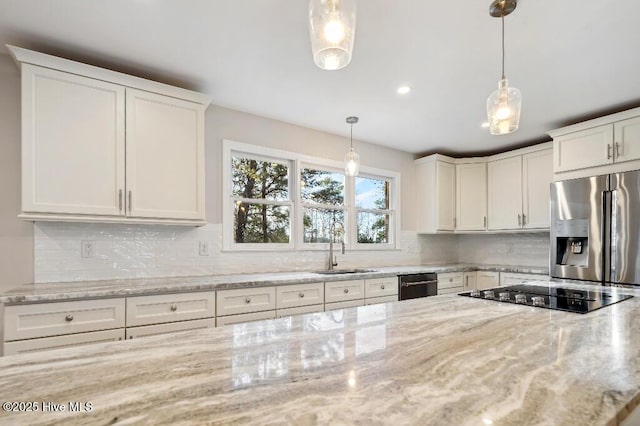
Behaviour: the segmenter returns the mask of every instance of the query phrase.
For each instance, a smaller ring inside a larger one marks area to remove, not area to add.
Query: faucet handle
[[[343,254],[345,254],[345,243],[343,240],[341,243],[341,254],[345,255]]]
[[[334,255],[334,258],[332,264],[333,262],[333,266],[337,266],[338,264],[337,259],[337,255]]]

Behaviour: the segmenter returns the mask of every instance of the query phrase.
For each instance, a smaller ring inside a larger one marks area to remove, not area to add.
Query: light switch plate
[[[81,243],[81,257],[84,258],[90,258],[94,257],[94,241],[82,240]]]
[[[210,256],[209,246],[209,242],[207,241],[200,241],[199,244],[199,255],[202,256]]]

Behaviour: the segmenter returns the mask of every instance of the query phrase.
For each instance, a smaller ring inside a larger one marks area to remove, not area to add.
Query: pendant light
[[[360,159],[359,155],[354,151],[353,144],[353,124],[355,124],[359,121],[358,117],[352,116],[346,118],[346,122],[351,125],[350,148],[349,152],[345,155],[345,174],[348,176],[355,176],[359,174]]]
[[[508,86],[508,82],[504,70],[505,55],[504,40],[504,17],[508,15],[514,11],[517,5],[517,0],[495,0],[490,7],[490,16],[501,18],[502,24],[502,77],[498,85],[498,89],[489,96],[487,100],[487,113],[490,133],[493,135],[502,135],[511,133],[517,130],[519,125],[522,98],[520,91],[516,88]]]
[[[346,67],[351,61],[354,40],[356,19],[356,5],[355,0],[310,0],[309,7],[309,28],[314,61],[319,68],[326,70],[336,70]]]

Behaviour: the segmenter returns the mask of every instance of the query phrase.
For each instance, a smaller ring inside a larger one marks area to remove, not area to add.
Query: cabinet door
[[[640,117],[633,118],[618,122],[614,124],[615,150],[615,162],[621,162],[640,159]]]
[[[436,202],[437,204],[437,229],[453,231],[455,228],[455,165],[438,161],[436,166],[437,196]]]
[[[81,346],[98,343],[109,342],[123,340],[125,336],[124,327],[119,329],[84,333],[71,334],[60,336],[32,339],[22,340],[4,343],[4,356],[44,351],[49,350]]]
[[[477,271],[477,276],[476,287],[480,290],[485,289],[494,288],[499,286],[499,272]]]
[[[162,324],[149,325],[145,326],[129,327],[126,328],[126,339],[132,339],[136,338],[166,334],[190,330],[210,328],[215,327],[215,318],[208,318],[206,319],[202,319],[186,321],[182,321]]]
[[[488,163],[488,230],[518,229],[521,227],[522,213],[522,160],[521,156],[517,156],[500,160],[494,161]]]
[[[609,164],[613,163],[613,124],[608,124],[564,135],[554,138],[554,159],[553,168],[555,173],[580,169]]]
[[[127,215],[133,217],[180,219],[204,219],[204,110],[202,105],[142,91],[126,88],[126,126],[127,136],[126,153]]]
[[[61,213],[103,215],[123,215],[121,192],[125,185],[124,165],[125,145],[124,111],[125,103],[125,90],[120,86],[92,79],[22,63],[22,212]]]
[[[482,230],[486,229],[487,190],[486,171],[486,163],[478,163],[474,164],[460,164],[456,166],[456,230]]]
[[[274,310],[267,311],[251,313],[235,315],[223,316],[216,318],[216,326],[218,327],[249,322],[256,321],[272,319],[276,319],[276,311]]]
[[[470,291],[476,289],[477,273],[475,272],[465,272],[463,276],[463,287],[464,291]]]
[[[523,155],[522,159],[523,165],[523,217],[522,222],[524,228],[549,228],[550,220],[550,185],[553,180],[553,176],[552,157],[553,153],[552,149],[546,150]]]

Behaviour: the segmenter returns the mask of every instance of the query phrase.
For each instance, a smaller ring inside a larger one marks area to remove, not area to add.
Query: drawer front
[[[382,303],[394,302],[398,301],[398,297],[397,295],[394,295],[390,296],[383,296],[379,297],[367,298],[365,300],[365,305],[379,304]]]
[[[387,277],[388,278],[365,279],[365,298],[398,295],[398,277]]]
[[[448,288],[438,289],[438,295],[451,294],[459,293],[464,291],[464,288],[462,287],[452,287]]]
[[[549,276],[537,274],[510,273],[509,273],[500,273],[500,286],[505,286],[521,284],[531,281],[542,281],[549,282]]]
[[[276,318],[276,313],[275,309],[270,311],[259,312],[244,314],[219,317],[216,318],[216,326],[218,327],[261,320],[274,319]]]
[[[232,315],[256,312],[271,310],[275,310],[276,306],[276,294],[275,287],[261,287],[259,288],[240,289],[228,290],[221,290],[217,292],[217,296],[216,311],[218,316]]]
[[[133,327],[127,327],[126,332],[126,339],[140,338],[141,337],[159,335],[189,330],[211,328],[215,327],[215,318],[208,318],[206,319],[202,319],[161,324]]]
[[[127,327],[138,326],[196,319],[215,317],[215,292],[211,291],[209,292],[202,292],[178,294],[171,294],[135,297],[128,297],[126,301],[126,321]]]
[[[277,309],[290,308],[309,305],[322,304],[324,303],[324,282],[318,282],[314,283],[295,285],[284,285],[276,287],[276,305]]]
[[[125,332],[123,328],[118,329],[102,331],[59,336],[42,338],[11,342],[4,343],[4,356],[11,355],[35,352],[79,346],[112,341],[123,340],[125,336]]]
[[[463,272],[457,272],[455,273],[449,273],[437,274],[438,284],[438,290],[456,287],[463,287]]]
[[[477,271],[477,275],[476,284],[477,289],[484,289],[496,287],[500,286],[499,273],[497,272],[481,271]]]
[[[348,280],[350,281],[325,282],[325,302],[329,303],[346,301],[360,299],[364,299],[364,280]]]
[[[359,300],[355,300],[340,302],[329,303],[325,304],[325,311],[329,311],[338,309],[342,309],[354,307],[364,306],[364,299],[357,299]]]
[[[281,309],[276,309],[276,318],[280,318],[288,316],[304,314],[311,313],[322,312],[324,309],[324,305],[320,304],[321,305],[311,305],[291,308]]]
[[[125,298],[105,299],[21,305],[7,306],[5,310],[4,339],[8,341],[61,335],[119,328],[125,328]]]

